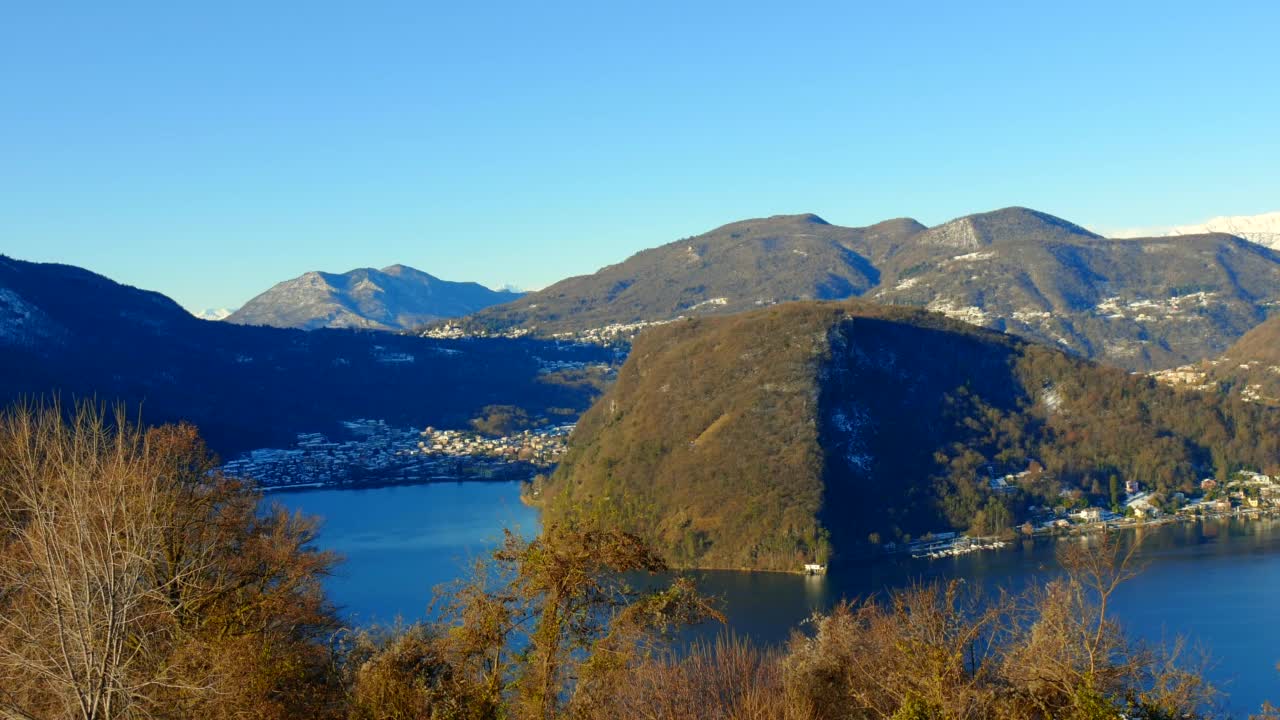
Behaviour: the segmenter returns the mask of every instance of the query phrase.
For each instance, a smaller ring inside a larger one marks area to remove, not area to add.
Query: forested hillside
[[[558,472],[535,490],[549,517],[602,517],[652,539],[680,566],[794,569],[805,560],[865,550],[870,545],[951,527],[996,534],[1025,519],[1029,506],[1104,502],[1110,477],[1138,480],[1172,500],[1174,492],[1191,490],[1201,477],[1241,467],[1272,468],[1280,463],[1280,414],[1216,394],[1180,394],[1141,377],[927,312],[857,303],[797,303],[729,317],[688,320],[648,331],[639,338],[614,387],[584,415]],[[1022,474],[1012,492],[994,492],[991,478]]]

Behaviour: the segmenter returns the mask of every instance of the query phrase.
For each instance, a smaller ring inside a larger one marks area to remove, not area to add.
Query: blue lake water
[[[434,586],[465,576],[473,561],[499,545],[505,527],[529,536],[538,530],[537,512],[519,501],[519,482],[471,482],[467,483],[441,483],[348,490],[317,490],[271,493],[267,499],[322,518],[320,545],[341,555],[344,560],[328,583],[330,593],[348,619],[356,623],[394,621],[398,616],[410,620],[423,617]]]
[[[1227,519],[1197,524],[1164,525],[1142,531],[1144,573],[1119,590],[1115,611],[1130,633],[1156,642],[1181,634],[1211,653],[1216,663],[1210,677],[1231,696],[1231,709],[1242,716],[1268,698],[1280,701],[1280,612],[1280,521]],[[537,513],[520,503],[518,483],[443,483],[358,490],[321,490],[272,494],[271,500],[325,518],[320,543],[346,557],[329,584],[330,593],[353,622],[389,621],[400,615],[408,620],[423,616],[433,586],[456,579],[500,540],[504,526],[529,534],[537,531]],[[862,597],[919,580],[960,578],[987,588],[1017,588],[1050,576],[1055,566],[1053,541],[1039,541],[1002,551],[979,553],[940,560],[886,559],[863,567],[842,569],[827,577],[723,572],[697,573],[702,591],[723,597],[731,629],[762,642],[782,642],[802,619],[846,597]]]

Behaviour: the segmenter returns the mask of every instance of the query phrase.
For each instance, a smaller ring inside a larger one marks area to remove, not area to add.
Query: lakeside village
[[[299,433],[294,448],[254,450],[222,466],[227,475],[251,478],[266,490],[388,485],[448,481],[525,480],[554,466],[565,452],[574,424],[548,425],[495,437],[472,431],[428,427],[421,431],[390,426],[383,420],[358,419],[341,423],[346,440],[331,440],[323,433]],[[930,533],[911,542],[884,544],[887,553],[908,553],[915,558],[939,559],[1007,547],[1017,538],[1077,534],[1214,517],[1236,516],[1249,517],[1280,514],[1280,477],[1240,470],[1223,482],[1208,477],[1200,482],[1200,495],[1189,497],[1180,492],[1164,495],[1145,490],[1139,481],[1126,481],[1122,502],[1111,509],[1085,505],[1078,491],[1062,490],[1062,503],[1054,507],[1031,507],[1029,520],[1000,537],[980,537],[951,532]],[[989,489],[996,494],[1014,493],[1030,471],[989,479]],[[825,574],[825,566],[814,564],[804,566],[805,574]]]
[[[266,490],[417,483],[470,480],[526,480],[533,474],[553,466],[564,453],[573,424],[548,425],[494,438],[477,432],[428,428],[421,431],[390,426],[381,420],[360,419],[341,423],[346,438],[338,442],[321,433],[299,433],[294,447],[282,449],[268,448],[254,450],[223,465],[223,471],[229,475],[251,478]]]
[[[1224,484],[1210,477],[1200,481],[1201,495],[1189,497],[1179,491],[1166,497],[1144,489],[1138,481],[1130,480],[1125,483],[1123,501],[1119,507],[1112,509],[1090,506],[1072,509],[1068,502],[1074,494],[1069,490],[1062,490],[1063,504],[1053,507],[1030,507],[1032,519],[1015,529],[1022,537],[1075,534],[1216,517],[1236,516],[1251,517],[1280,514],[1280,476],[1271,476],[1251,471],[1234,472]],[[955,532],[932,533],[903,545],[886,544],[887,552],[905,552],[916,558],[940,559],[978,551],[1005,548],[1013,541],[1007,537],[973,537]],[[1018,481],[1029,474],[1023,473],[990,479],[990,489],[996,493],[1016,492]]]
[[[671,323],[685,318],[681,316],[671,320],[640,321],[629,323],[615,323],[585,330],[555,333],[550,336],[553,340],[581,345],[596,345],[607,346],[619,343],[630,343],[643,329]],[[461,323],[450,321],[421,332],[420,337],[439,339],[460,339],[496,337],[515,339],[533,336],[535,329],[519,327],[490,332],[484,329],[467,327]]]

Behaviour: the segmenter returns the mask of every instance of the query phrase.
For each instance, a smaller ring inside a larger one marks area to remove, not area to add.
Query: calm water
[[[1280,699],[1280,612],[1280,522],[1224,520],[1198,525],[1167,525],[1145,531],[1142,555],[1146,572],[1120,590],[1115,610],[1130,632],[1157,642],[1181,633],[1209,651],[1217,663],[1211,678],[1231,694],[1233,709],[1241,713],[1256,708],[1264,698]],[[452,483],[359,490],[312,491],[272,495],[278,502],[325,518],[321,544],[343,554],[347,560],[329,584],[332,595],[352,620],[359,622],[421,617],[433,586],[459,577],[474,559],[496,545],[505,526],[527,533],[537,530],[537,514],[519,502],[516,483]],[[922,579],[962,578],[985,587],[1017,588],[1050,575],[1054,567],[1052,542],[1039,542],[1008,550],[937,560],[893,559],[839,571],[825,578],[784,575],[717,572],[697,575],[704,592],[724,597],[731,629],[764,642],[781,642],[800,620],[844,597],[861,597]]]
[[[321,545],[345,557],[329,584],[329,593],[353,622],[393,622],[397,616],[412,620],[423,616],[433,587],[468,574],[472,561],[498,545],[505,527],[528,535],[537,533],[537,512],[520,502],[518,483],[446,483],[353,490],[324,490],[272,493],[268,499],[322,518]]]

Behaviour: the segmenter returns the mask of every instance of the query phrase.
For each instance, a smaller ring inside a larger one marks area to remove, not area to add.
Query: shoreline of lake
[[[1280,520],[1280,510],[1269,508],[1251,508],[1235,507],[1228,511],[1168,514],[1152,519],[1099,521],[1074,525],[1068,528],[1039,528],[1029,535],[996,536],[968,538],[981,546],[949,557],[972,553],[1006,552],[1021,542],[1029,540],[1056,540],[1114,531],[1134,531],[1170,525],[1199,523],[1230,518]],[[350,483],[310,483],[260,488],[264,496],[306,492],[356,491],[452,484],[480,484],[489,485],[514,484],[518,486],[517,498],[524,507],[540,512],[541,504],[529,496],[527,491],[533,486],[533,478],[454,476],[441,476],[410,482],[369,480]],[[912,554],[911,545],[903,544],[896,549],[857,554],[833,562],[823,574],[834,568],[859,567],[882,559]],[[757,573],[806,576],[815,574],[802,569],[788,570],[741,567],[673,566],[671,570],[679,572],[699,572],[703,571]],[[1000,539],[1001,544],[993,547],[983,543]],[[912,555],[917,560],[938,560],[946,558],[925,558]]]
[[[537,512],[519,500],[520,482],[448,482],[355,489],[321,489],[273,496],[291,509],[324,517],[317,545],[347,558],[325,585],[347,621],[360,624],[393,622],[397,616],[410,621],[424,617],[433,587],[468,575],[474,562],[485,558],[501,542],[503,528],[514,528],[527,538],[540,528]],[[1280,686],[1274,667],[1280,659],[1280,625],[1270,622],[1274,612],[1271,598],[1280,597],[1280,519],[1227,517],[1134,526],[1125,537],[1142,538],[1140,557],[1147,571],[1122,588],[1117,598],[1117,618],[1138,638],[1161,643],[1174,634],[1185,634],[1209,649],[1219,663],[1211,677],[1234,695],[1240,712],[1256,708],[1263,695],[1280,696],[1265,689]],[[845,598],[866,598],[917,582],[963,579],[994,591],[1042,582],[1057,572],[1056,547],[1061,542],[1088,542],[1089,533],[1024,539],[1001,551],[976,553],[933,560],[884,555],[862,564],[843,564],[826,576],[720,570],[689,571],[703,592],[725,598],[729,631],[765,644],[783,643],[801,621]],[[705,628],[711,636],[722,628]]]

